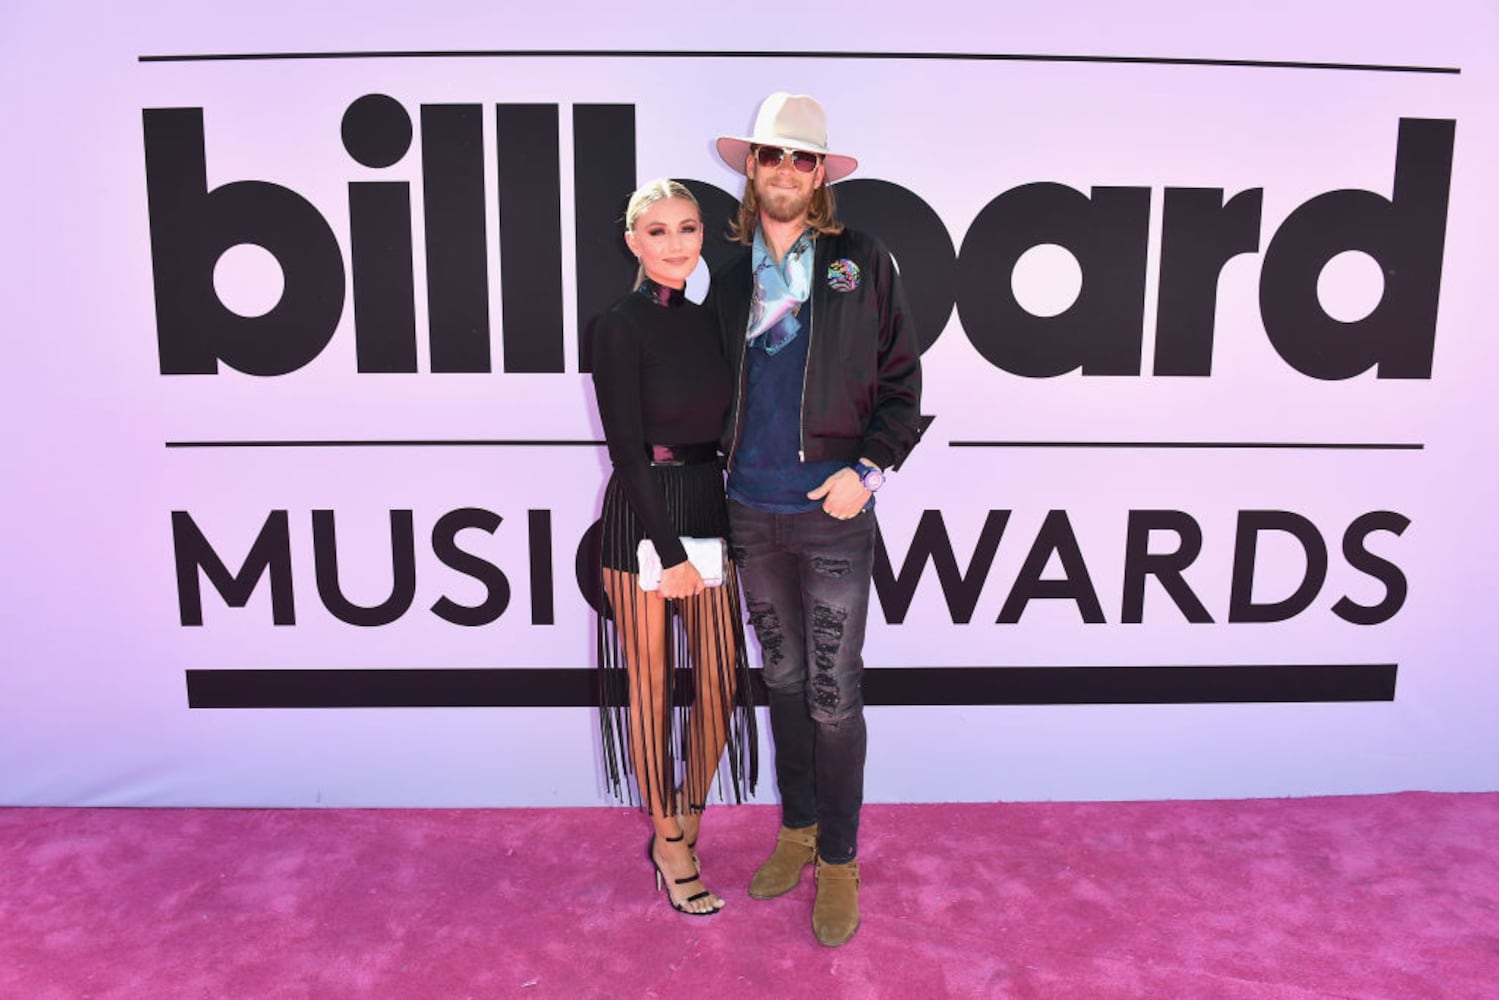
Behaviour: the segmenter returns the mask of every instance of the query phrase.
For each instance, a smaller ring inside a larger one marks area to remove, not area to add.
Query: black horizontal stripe
[[[949,442],[950,447],[961,448],[1042,449],[1237,450],[1356,450],[1409,451],[1424,450],[1424,444],[1407,442],[1361,442],[1233,441],[993,441],[958,440]]]
[[[1184,441],[997,441],[958,440],[947,443],[951,448],[1036,449],[1195,450],[1318,450],[1417,451],[1425,449],[1423,444],[1410,442]],[[360,439],[222,439],[218,440],[180,440],[164,442],[168,449],[234,449],[341,448],[560,447],[604,447],[605,441],[578,439]]]
[[[1282,703],[1393,701],[1398,665],[1391,663],[1318,664],[910,667],[867,668],[863,683],[865,703],[871,706]],[[597,674],[593,668],[478,668],[472,669],[200,669],[185,671],[190,708],[583,707],[597,704]],[[757,671],[753,671],[757,702],[764,704],[764,690]]]
[[[170,449],[270,448],[350,448],[373,447],[404,448],[475,447],[602,447],[606,442],[594,440],[518,439],[303,439],[269,440],[222,440],[166,441],[165,446]]]
[[[512,50],[399,50],[156,54],[137,56],[140,63],[315,60],[421,59],[605,58],[610,59],[772,59],[898,61],[1006,62],[1148,65],[1194,67],[1456,75],[1462,71],[1457,67],[1324,61],[1047,53],[1001,53],[901,51],[736,50],[657,50],[516,49]]]

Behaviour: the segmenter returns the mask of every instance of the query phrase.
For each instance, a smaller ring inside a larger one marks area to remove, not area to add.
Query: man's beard
[[[771,219],[777,222],[788,223],[794,222],[804,217],[810,209],[813,192],[809,191],[805,195],[767,187],[758,192],[760,210]]]

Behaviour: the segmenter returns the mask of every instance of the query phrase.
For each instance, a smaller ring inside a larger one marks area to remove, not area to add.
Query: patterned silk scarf
[[[812,229],[806,230],[789,249],[778,268],[764,241],[763,230],[757,227],[752,253],[753,279],[753,293],[747,337],[751,342],[765,334],[763,345],[768,354],[774,354],[795,338],[801,326],[796,313],[809,296],[813,268]]]

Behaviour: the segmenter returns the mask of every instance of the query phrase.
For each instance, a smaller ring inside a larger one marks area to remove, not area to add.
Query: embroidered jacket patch
[[[828,268],[827,279],[829,287],[838,292],[849,292],[857,288],[861,279],[860,269],[855,262],[847,258],[843,258],[831,263]]]

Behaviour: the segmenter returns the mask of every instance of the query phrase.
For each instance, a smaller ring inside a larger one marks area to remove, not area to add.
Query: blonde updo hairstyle
[[[701,212],[701,208],[697,200],[688,188],[679,182],[668,178],[657,178],[642,185],[632,193],[627,206],[625,216],[625,232],[632,233],[640,216],[655,202],[670,198],[680,198],[689,202]],[[638,289],[645,279],[644,265],[638,265],[633,289]]]

